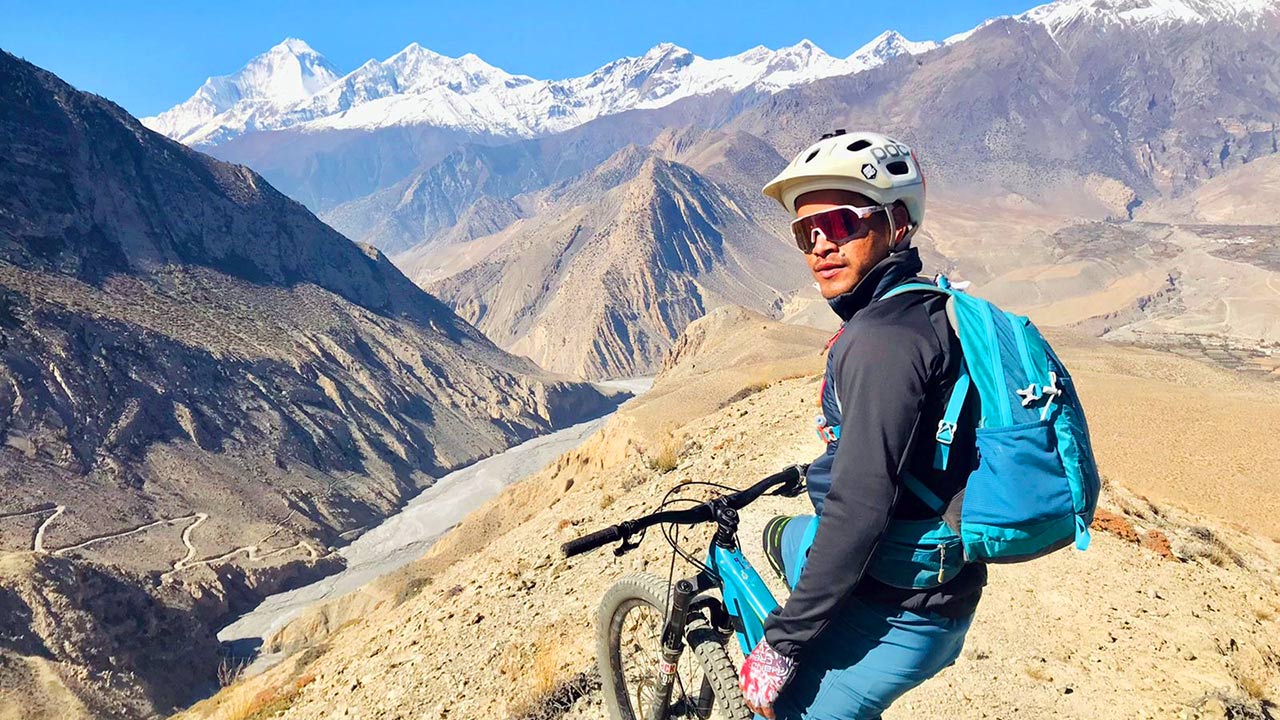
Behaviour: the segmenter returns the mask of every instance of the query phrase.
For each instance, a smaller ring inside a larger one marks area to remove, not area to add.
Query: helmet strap
[[[905,243],[900,243],[896,235],[896,224],[894,218],[894,206],[890,205],[886,207],[886,215],[888,220],[889,234],[891,241],[890,250],[890,254],[899,252],[905,249]]]

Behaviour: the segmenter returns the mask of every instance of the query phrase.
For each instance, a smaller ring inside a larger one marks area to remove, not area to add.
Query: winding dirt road
[[[64,505],[53,505],[10,513],[0,514],[0,520],[50,513],[39,525],[33,538],[32,551],[59,556],[97,544],[141,533],[154,528],[189,523],[182,531],[181,539],[186,551],[183,557],[174,561],[172,568],[160,577],[165,578],[188,568],[206,566],[226,561],[243,552],[249,562],[258,562],[297,550],[305,551],[311,561],[319,558],[321,554],[307,541],[303,540],[286,547],[262,551],[260,546],[278,534],[283,529],[281,525],[257,543],[240,547],[222,554],[202,559],[197,559],[199,553],[193,541],[193,532],[210,517],[207,513],[200,512],[178,517],[161,519],[120,531],[89,538],[78,543],[51,550],[45,546],[46,533],[53,522],[64,514],[68,508]]]

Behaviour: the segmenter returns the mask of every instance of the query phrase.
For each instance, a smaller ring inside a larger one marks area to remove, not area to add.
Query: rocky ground
[[[293,626],[274,641],[295,654],[270,672],[239,682],[188,711],[187,717],[388,718],[599,718],[604,714],[592,682],[595,607],[606,588],[627,572],[668,573],[671,550],[654,534],[640,550],[619,559],[606,550],[566,561],[558,545],[604,525],[651,511],[670,488],[687,480],[712,480],[740,486],[821,450],[809,428],[818,391],[821,357],[802,351],[786,362],[751,362],[752,346],[802,347],[806,332],[746,315],[718,313],[689,331],[706,330],[658,380],[651,394],[631,403],[593,439],[477,511],[440,542],[424,560]],[[1274,384],[1248,380],[1180,358],[1141,354],[1135,364],[1116,348],[1064,347],[1086,398],[1108,487],[1091,550],[1062,552],[1032,564],[996,568],[964,652],[957,664],[903,699],[886,717],[1030,718],[1267,718],[1280,694],[1280,545],[1244,528],[1239,511],[1260,497],[1234,494],[1231,472],[1245,478],[1258,470],[1239,464],[1199,477],[1219,500],[1191,512],[1180,490],[1165,496],[1154,478],[1146,500],[1123,484],[1134,470],[1127,457],[1150,457],[1163,435],[1159,417],[1124,423],[1122,409],[1142,411],[1155,383],[1171,392],[1198,392],[1194,400],[1212,408]],[[741,534],[749,557],[764,568],[755,537],[773,513],[804,511],[804,500],[769,498],[746,510]],[[1155,478],[1194,471],[1199,458],[1166,452],[1147,472]],[[742,361],[693,370],[717,337],[740,349]],[[1206,457],[1221,453],[1259,430],[1249,422],[1201,447]],[[683,543],[693,549],[705,541],[694,532]]]

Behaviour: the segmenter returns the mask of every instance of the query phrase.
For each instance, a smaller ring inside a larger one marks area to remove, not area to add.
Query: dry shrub
[[[1215,565],[1222,567],[1232,566],[1244,568],[1246,564],[1242,556],[1224,542],[1208,527],[1194,526],[1187,529],[1188,536],[1175,546],[1173,550],[1175,555],[1182,560],[1192,560],[1202,558]]]
[[[315,676],[308,673],[297,677],[279,687],[267,688],[252,695],[246,691],[236,693],[219,707],[219,711],[216,715],[217,720],[265,720],[278,714],[291,707],[301,690],[315,680]]]
[[[594,668],[577,674],[556,686],[553,690],[542,697],[528,703],[511,716],[511,720],[555,720],[564,716],[580,698],[600,692],[601,684],[598,672]]]
[[[1041,682],[1052,682],[1052,678],[1045,669],[1039,666],[1031,666],[1025,669],[1025,674],[1034,680]]]
[[[644,484],[649,479],[644,473],[630,468],[622,479],[621,484],[622,489],[626,491],[632,490]]]
[[[217,677],[220,689],[228,687],[236,682],[244,670],[249,665],[250,660],[246,658],[239,658],[225,657],[220,660],[217,670]]]
[[[599,505],[600,509],[606,509],[612,505],[616,500],[615,496],[610,493],[605,493],[601,498]]]
[[[1248,697],[1257,701],[1266,701],[1266,685],[1260,680],[1254,676],[1241,674],[1236,676],[1236,682],[1242,692]]]
[[[226,699],[219,703],[215,712],[212,716],[214,720],[242,720],[251,714],[251,708],[255,697],[247,692],[231,692]]]
[[[1144,497],[1132,494],[1126,491],[1118,492],[1113,488],[1110,497],[1111,501],[1124,515],[1150,521],[1160,516],[1160,511],[1151,501]]]
[[[415,597],[432,584],[433,580],[432,576],[423,576],[421,577],[416,577],[403,584],[397,591],[395,601],[397,605],[402,604]]]
[[[661,473],[666,473],[676,469],[679,463],[680,453],[682,446],[681,440],[672,434],[668,434],[659,444],[649,459],[649,467]]]
[[[1275,706],[1264,700],[1251,696],[1247,693],[1219,691],[1202,697],[1195,705],[1196,709],[1201,710],[1206,717],[1219,717],[1231,720],[1273,720],[1275,716],[1271,712]]]
[[[508,686],[513,710],[512,717],[530,719],[556,716],[547,712],[549,707],[564,703],[567,696],[570,704],[584,693],[573,691],[576,683],[581,683],[580,674],[571,676],[565,668],[574,660],[572,649],[568,647],[555,627],[543,627],[532,641],[514,641],[509,644],[499,667],[500,674],[511,681]]]
[[[718,407],[722,408],[742,400],[766,389],[772,384],[767,381],[761,380],[751,382],[728,398]]]

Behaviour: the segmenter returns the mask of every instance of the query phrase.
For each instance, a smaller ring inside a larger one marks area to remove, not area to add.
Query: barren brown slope
[[[432,250],[401,264],[411,276],[504,347],[553,370],[584,377],[621,376],[652,372],[684,326],[716,306],[732,303],[771,313],[782,304],[782,296],[806,281],[807,272],[796,254],[780,237],[761,226],[755,200],[743,201],[741,189],[713,181],[686,165],[656,157],[649,151],[631,146],[585,176],[550,189],[526,202],[541,207],[536,215],[513,224],[500,233],[464,244]]]
[[[366,716],[450,718],[558,717],[593,720],[603,715],[599,696],[591,691],[595,606],[606,587],[628,571],[665,575],[669,554],[656,537],[620,560],[605,551],[567,561],[558,556],[558,544],[604,525],[648,512],[673,484],[686,480],[715,480],[741,486],[792,461],[814,457],[822,446],[809,428],[818,386],[817,367],[813,375],[775,382],[677,428],[678,466],[666,474],[650,465],[663,447],[634,437],[625,422],[611,423],[594,441],[498,498],[458,527],[424,561],[378,587],[377,597],[316,648],[296,655],[265,675],[239,684],[191,710],[191,717],[240,717],[247,705],[270,703],[287,718]],[[1105,502],[1109,511],[1088,554],[1063,552],[1032,564],[995,568],[965,652],[957,664],[906,697],[888,717],[992,717],[1195,718],[1262,717],[1262,702],[1280,692],[1280,659],[1276,570],[1280,567],[1280,545],[1164,503],[1139,499],[1113,479],[1128,454],[1156,443],[1164,426],[1151,416],[1121,435],[1107,419],[1134,399],[1124,385],[1103,388],[1097,379],[1117,370],[1113,347],[1092,360],[1093,347],[1063,345],[1079,373],[1110,488]],[[768,499],[745,511],[744,548],[759,567],[766,567],[753,539],[772,513],[804,511],[804,500]],[[1211,371],[1195,380],[1207,405],[1224,389],[1257,384]],[[709,378],[675,371],[658,382],[671,392],[697,392]],[[588,690],[566,710],[552,711],[552,691],[575,684]],[[1148,470],[1153,480],[1188,467],[1188,459],[1172,453]],[[1243,493],[1227,500],[1231,510],[1258,499]],[[689,549],[702,541],[686,535]]]
[[[440,302],[417,288],[375,250],[354,245],[245,168],[214,160],[148,131],[114,104],[72,88],[52,75],[6,53],[0,57],[0,262],[0,548],[123,569],[125,581],[191,595],[183,610],[210,624],[289,582],[330,567],[329,549],[386,515],[446,470],[605,408],[608,402],[594,389],[552,374],[499,349]],[[56,674],[128,696],[126,705],[144,714],[165,711],[200,690],[195,681],[173,683],[172,692],[148,696],[127,675],[145,671],[84,648],[47,658]],[[210,658],[193,638],[193,664],[214,682]],[[10,618],[22,617],[16,606],[40,602],[38,593],[20,593]],[[0,576],[0,592],[12,594],[17,586]]]
[[[1136,218],[1147,221],[1173,223],[1239,225],[1280,224],[1280,155],[1272,155],[1255,160],[1209,180],[1183,196],[1160,200],[1140,208],[1135,214]]]
[[[1170,23],[1156,31],[1083,21],[1055,38],[1041,25],[1002,17],[982,27],[961,42],[918,56],[902,56],[867,72],[826,79],[767,96],[739,97],[738,111],[722,125],[762,137],[787,157],[832,128],[876,127],[900,136],[923,154],[932,188],[983,195],[1013,193],[1055,210],[1077,212],[1086,205],[1115,207],[1115,182],[1144,199],[1180,194],[1245,162],[1277,152],[1274,125],[1280,105],[1274,92],[1280,73],[1274,63],[1279,17],[1274,14],[1255,25]]]
[[[1070,216],[1027,203],[1014,196],[969,200],[942,192],[932,203],[917,243],[926,256],[926,268],[943,270],[954,280],[973,281],[971,290],[1013,311],[1025,313],[1041,326],[1071,327],[1111,340],[1184,352],[1230,365],[1264,367],[1280,349],[1280,226],[1112,221]]]

